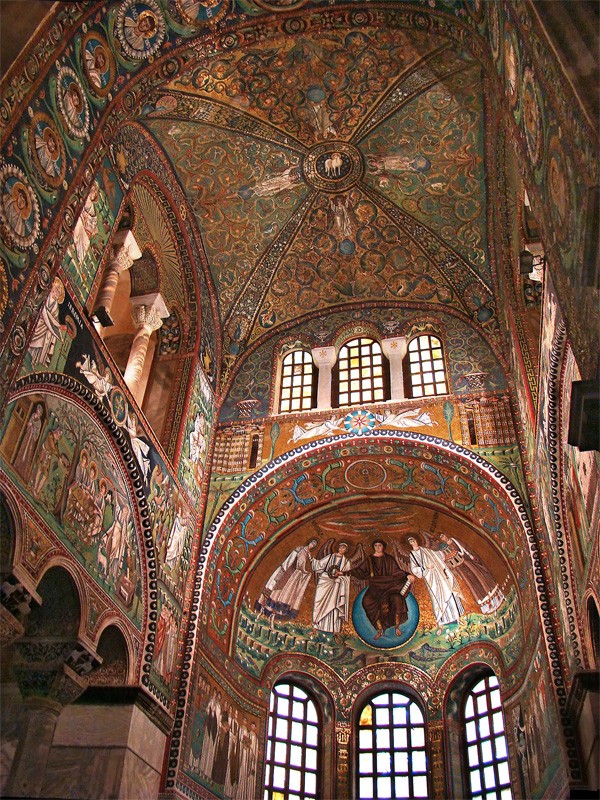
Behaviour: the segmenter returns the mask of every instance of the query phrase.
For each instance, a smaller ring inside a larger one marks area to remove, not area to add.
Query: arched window
[[[320,727],[320,721],[315,702],[305,690],[292,682],[284,681],[276,684],[271,694],[268,727],[264,792],[265,800],[307,800],[318,797]]]
[[[422,334],[415,337],[409,342],[407,356],[405,360],[405,382],[407,395],[411,397],[419,397],[448,394],[448,389],[442,343],[438,337],[430,334]]]
[[[387,384],[389,383],[388,370],[384,370],[384,358],[380,344],[376,341],[368,338],[358,338],[346,342],[339,350],[337,366],[337,406],[345,406],[382,401],[386,399]]]
[[[512,796],[508,764],[508,756],[499,686],[497,678],[493,674],[489,674],[476,682],[466,696],[464,707],[464,742],[470,791],[470,797],[494,800],[510,800]]]
[[[282,360],[279,413],[293,412],[309,410],[315,405],[316,391],[315,370],[311,353],[305,350],[294,350],[286,355]]]
[[[401,692],[389,690],[374,696],[364,705],[358,719],[357,754],[357,796],[364,800],[379,798],[428,798],[427,772],[426,735],[424,716],[419,706],[413,699]]]

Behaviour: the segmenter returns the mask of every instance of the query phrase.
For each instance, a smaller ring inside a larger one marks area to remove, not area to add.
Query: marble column
[[[402,363],[407,351],[407,341],[406,337],[396,337],[382,340],[381,344],[384,355],[388,358],[390,365],[390,398],[393,402],[405,399],[404,385]]]
[[[142,254],[132,233],[128,228],[117,232],[114,238],[114,255],[107,265],[97,297],[93,315],[98,327],[108,327],[114,324],[110,314],[119,279],[120,274],[130,268],[135,260],[141,259]]]
[[[88,685],[88,680],[82,677],[62,660],[66,642],[49,640],[29,641],[21,640],[18,644],[15,672],[23,701],[23,709],[18,742],[8,778],[4,788],[4,795],[14,797],[41,797],[46,767],[53,742],[55,729],[63,707],[76,699]]]
[[[335,347],[330,346],[328,347],[319,347],[315,348],[311,351],[314,363],[317,367],[319,371],[318,376],[317,403],[317,410],[331,410],[331,400],[332,372],[333,365],[335,364],[337,355]]]
[[[151,334],[161,327],[164,319],[170,315],[160,294],[131,298],[132,314],[133,320],[137,330],[133,341],[124,375],[125,382],[136,399],[140,404],[142,399],[139,395],[140,380],[144,371]]]

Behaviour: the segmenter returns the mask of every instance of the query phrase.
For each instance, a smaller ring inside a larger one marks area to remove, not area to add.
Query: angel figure
[[[340,541],[333,547],[333,537],[324,543],[317,554],[316,558],[311,559],[311,566],[315,575],[316,587],[313,608],[313,631],[321,631],[334,634],[334,638],[339,641],[343,622],[348,619],[349,603],[350,577],[347,573],[357,564],[364,559],[364,551],[360,543],[357,547],[351,559],[346,555],[349,547],[348,542]]]
[[[410,557],[410,570],[414,576],[424,580],[430,597],[434,614],[437,624],[437,635],[441,634],[442,626],[459,621],[464,613],[464,607],[462,602],[460,588],[455,577],[444,560],[444,556],[438,551],[423,545],[422,540],[427,541],[425,532],[421,532],[421,536],[413,535],[409,536],[407,541],[411,548]]]
[[[112,376],[110,369],[107,366],[103,374],[101,373],[95,360],[88,354],[84,354],[83,360],[76,363],[76,366],[91,385],[96,396],[99,400],[103,400],[109,393],[113,387]]]

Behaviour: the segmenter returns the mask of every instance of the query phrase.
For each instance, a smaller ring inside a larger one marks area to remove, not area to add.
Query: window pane
[[[395,753],[394,762],[394,768],[396,773],[408,773],[408,753],[406,752],[399,751]],[[414,755],[413,757],[413,764],[414,762]]]
[[[490,722],[488,717],[482,717],[479,722],[479,734],[481,738],[484,738],[490,735]]]
[[[425,334],[414,338],[410,341],[408,347],[409,359],[407,367],[412,397],[430,396],[447,393],[447,385],[441,341],[436,337]]]
[[[416,772],[424,772],[426,769],[426,760],[424,751],[414,751],[412,761],[413,770]]]
[[[285,771],[284,767],[276,766],[273,771],[273,787],[283,788],[286,783],[286,778]]]
[[[376,766],[378,774],[382,774],[385,775],[391,773],[390,750],[383,752],[377,753],[377,757]]]
[[[309,726],[306,730],[306,744],[313,746],[316,746],[318,742],[318,728],[314,726]]]
[[[378,750],[390,748],[390,730],[376,728],[375,731],[376,747]]]
[[[360,749],[373,748],[373,736],[372,731],[368,730],[359,730],[359,745]]]
[[[290,746],[290,762],[289,762],[291,766],[301,766],[302,762],[302,747],[295,745]]]
[[[411,743],[413,747],[424,747],[425,741],[425,733],[423,728],[412,729],[411,738]]]
[[[279,405],[279,411],[283,413],[292,410],[296,411],[309,410],[312,404],[312,394],[314,375],[312,357],[308,351],[293,351],[283,358],[281,370],[281,383]]]
[[[468,762],[472,768],[469,773],[472,796],[484,796],[491,799],[500,797],[499,786],[506,787],[506,800],[512,797],[509,784],[508,756],[503,732],[504,728],[500,694],[495,676],[487,676],[476,683],[466,697],[464,708],[464,715],[466,720],[470,717],[471,721],[465,721],[464,738]],[[498,735],[490,739],[492,730]]]
[[[318,716],[315,703],[306,692],[293,684],[286,682],[275,686],[270,698],[269,733],[266,750],[265,779],[264,787],[266,800],[293,800],[311,800],[317,796],[318,750],[307,746],[304,741],[313,739],[316,746],[319,738]],[[309,717],[315,722],[308,722]]]
[[[338,402],[339,406],[371,402],[385,399],[385,394],[383,390],[383,374],[381,349],[378,343],[373,340],[364,338],[349,341],[341,347],[338,356],[338,381],[339,385]]]
[[[275,742],[274,761],[281,763],[285,762],[287,757],[288,749],[287,743],[283,742]]]
[[[476,740],[477,736],[477,732],[476,723],[473,721],[466,723],[466,740],[470,743]]]
[[[367,749],[371,743],[367,730],[358,728],[359,751],[357,755],[358,773],[356,788],[357,797],[363,800],[376,797],[380,800],[387,798],[400,798],[427,797],[427,761],[425,745],[425,728],[423,712],[411,698],[398,692],[383,692],[371,698],[368,705],[375,709],[373,715],[374,749]],[[377,776],[374,788],[368,781],[374,768]],[[375,792],[368,793],[373,787]]]
[[[390,718],[389,709],[387,708],[376,708],[375,719],[375,726],[385,726],[389,725]]]
[[[501,759],[503,758],[507,758],[507,754],[506,741],[503,735],[501,737],[497,737],[495,741],[495,746],[496,754],[497,758]]]
[[[390,777],[382,777],[378,776],[377,781],[377,788],[378,798],[391,798],[391,794],[392,784]]]
[[[373,757],[372,753],[359,753],[359,773],[363,775],[373,773]]]

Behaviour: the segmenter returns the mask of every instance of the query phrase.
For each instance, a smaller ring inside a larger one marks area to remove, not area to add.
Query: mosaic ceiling
[[[283,37],[251,48],[204,59],[149,97],[142,112],[143,122],[168,154],[194,212],[215,285],[224,333],[225,352],[234,355],[272,329],[315,311],[357,302],[411,301],[452,308],[489,330],[495,327],[492,275],[487,247],[484,147],[484,101],[480,68],[470,55],[431,33],[365,27],[360,31],[344,29]]]

